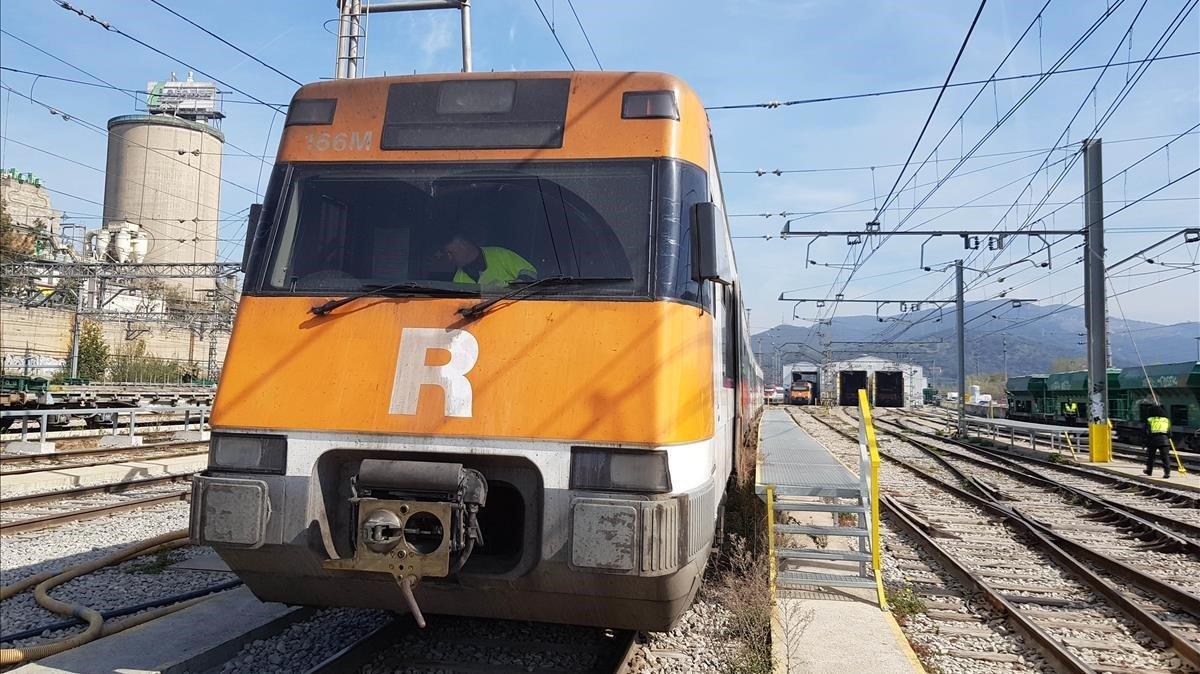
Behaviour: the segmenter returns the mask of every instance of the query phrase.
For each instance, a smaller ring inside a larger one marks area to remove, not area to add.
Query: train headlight
[[[570,488],[574,489],[655,493],[669,492],[671,488],[667,452],[658,451],[589,447],[572,447]]]
[[[219,433],[212,433],[209,456],[209,468],[214,469],[283,474],[286,466],[287,440],[285,436],[273,435]]]

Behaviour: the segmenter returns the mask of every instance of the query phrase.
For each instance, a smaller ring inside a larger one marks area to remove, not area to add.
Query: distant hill
[[[1087,352],[1083,343],[1084,315],[1082,308],[1062,305],[1029,305],[1010,311],[1006,302],[986,301],[965,304],[967,374],[1004,372],[1006,350],[1009,376],[1049,372],[1055,358],[1082,358]],[[941,339],[941,343],[924,347],[932,353],[914,358],[887,352],[897,346],[836,344],[853,340],[879,340],[879,333],[890,326],[871,316],[847,316],[834,318],[831,325],[821,326],[824,339],[833,341],[832,349],[849,349],[833,356],[847,359],[861,353],[927,364],[927,374],[932,380],[951,381],[956,377],[955,331],[953,309],[905,313],[906,331],[896,341],[931,341]],[[1138,365],[1138,350],[1146,363],[1183,362],[1196,358],[1200,322],[1187,322],[1167,325],[1131,320],[1127,323],[1110,315],[1110,344],[1115,368]],[[775,361],[775,350],[780,349],[779,363],[820,360],[821,344],[815,329],[801,326],[780,325],[752,336],[753,348],[766,371]],[[894,335],[902,329],[892,327],[887,334]]]

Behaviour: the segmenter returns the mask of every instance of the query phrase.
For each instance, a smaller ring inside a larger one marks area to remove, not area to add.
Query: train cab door
[[[732,467],[736,429],[737,376],[738,313],[736,293],[732,285],[714,285],[715,296],[714,335],[714,375],[714,442],[715,466],[720,475],[727,476]]]

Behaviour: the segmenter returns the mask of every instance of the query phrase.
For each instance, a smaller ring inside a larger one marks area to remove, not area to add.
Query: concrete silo
[[[224,137],[221,131],[204,122],[220,116],[210,104],[204,109],[188,108],[186,112],[177,106],[168,114],[164,110],[161,84],[158,97],[151,97],[150,114],[121,116],[110,119],[104,203],[104,227],[115,232],[139,229],[147,240],[144,262],[166,262],[209,263],[217,261],[220,177]],[[202,278],[167,281],[185,291],[186,299],[203,299],[197,292],[213,288],[213,279]],[[191,82],[166,84],[211,86]]]

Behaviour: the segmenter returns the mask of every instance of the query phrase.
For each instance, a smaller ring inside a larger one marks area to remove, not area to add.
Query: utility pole
[[[1090,387],[1089,410],[1089,443],[1090,457],[1093,462],[1109,462],[1112,457],[1112,444],[1110,423],[1108,417],[1106,303],[1106,273],[1105,262],[1102,160],[1101,139],[1087,139],[1083,143],[1085,194],[1085,318],[1087,330],[1087,356]]]
[[[1003,370],[1005,383],[1007,382],[1008,376],[1007,353],[1007,333],[1002,333],[1002,343],[1003,365]]]
[[[965,437],[966,433],[965,408],[965,338],[963,261],[959,258],[955,262],[956,300],[956,329],[958,376],[958,437]]]
[[[76,289],[77,295],[77,302],[72,333],[71,350],[70,376],[73,380],[78,377],[78,366],[81,329],[81,314],[83,309],[84,299],[84,289],[87,283],[81,279]]]

